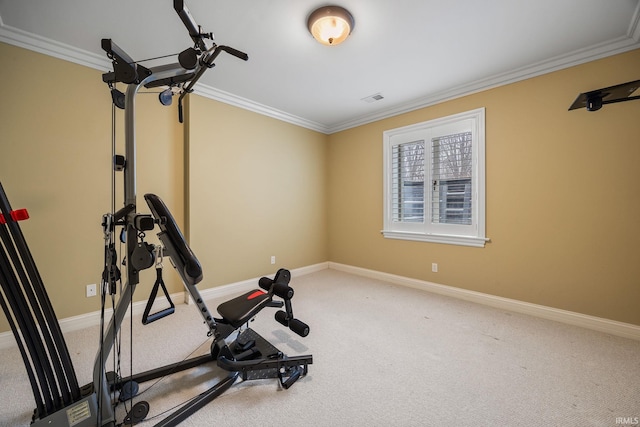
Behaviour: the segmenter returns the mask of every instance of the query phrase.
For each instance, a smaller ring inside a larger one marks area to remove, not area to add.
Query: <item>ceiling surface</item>
[[[206,72],[195,88],[198,93],[322,132],[330,133],[483,89],[508,83],[640,47],[640,0],[365,0],[337,0],[337,4],[348,9],[355,18],[355,27],[350,37],[340,46],[324,46],[315,41],[306,28],[306,18],[315,8],[326,4],[319,0],[184,0],[194,19],[207,32],[213,32],[217,44],[230,46],[249,54],[247,62],[222,53],[215,62],[216,67]],[[101,38],[110,38],[136,61],[179,53],[193,44],[170,0],[0,0],[0,40],[105,71],[112,69],[100,44]],[[174,56],[141,63],[147,67],[178,61]],[[367,102],[363,99],[378,94],[383,96],[379,101]]]

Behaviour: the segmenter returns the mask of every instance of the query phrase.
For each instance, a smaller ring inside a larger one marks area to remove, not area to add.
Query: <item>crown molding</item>
[[[407,102],[387,109],[330,126],[327,133],[331,134],[427,107],[458,98],[509,84],[539,76],[589,62],[640,48],[640,25],[638,25],[638,18],[640,14],[637,9],[631,26],[629,30],[629,36],[622,37],[606,42],[533,64],[505,73],[494,75],[478,81]]]
[[[0,15],[0,41],[16,46],[101,71],[107,71],[112,68],[112,64],[106,57],[90,52],[31,33],[4,24]],[[196,94],[221,102],[244,109],[325,134],[329,133],[329,127],[325,125],[290,114],[209,86],[199,83],[193,88]]]
[[[640,2],[633,15],[625,36],[536,63],[505,73],[495,75],[464,85],[399,104],[383,110],[334,124],[325,124],[309,120],[227,92],[199,83],[195,85],[194,92],[198,95],[325,134],[332,134],[458,98],[501,86],[524,80],[628,51],[640,48]],[[12,27],[4,24],[0,15],[0,41],[30,50],[102,71],[111,70],[111,62],[102,56]]]
[[[640,2],[636,7],[627,30],[627,35],[612,40],[574,51],[568,54],[561,55],[505,73],[499,74],[465,85],[400,104],[384,110],[332,125],[328,127],[328,134],[334,133],[395,116],[486,90],[513,83],[567,68],[640,48]]]
[[[302,118],[238,96],[198,82],[194,87],[194,93],[201,96],[254,112],[305,128],[326,134],[330,133],[330,128],[326,125]]]
[[[16,46],[67,61],[102,71],[106,71],[110,70],[112,66],[110,61],[105,57],[62,43],[31,33],[4,24],[0,16],[0,41]]]
[[[636,43],[640,41],[640,2],[636,8],[633,15],[627,32],[627,36],[632,39],[636,41]]]

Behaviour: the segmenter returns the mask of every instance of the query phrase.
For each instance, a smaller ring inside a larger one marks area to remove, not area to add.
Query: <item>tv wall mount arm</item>
[[[586,108],[587,111],[596,111],[602,108],[602,106],[608,104],[640,99],[640,97],[637,93],[640,88],[640,80],[636,80],[621,84],[591,91],[579,94],[570,107],[569,111],[582,108]]]

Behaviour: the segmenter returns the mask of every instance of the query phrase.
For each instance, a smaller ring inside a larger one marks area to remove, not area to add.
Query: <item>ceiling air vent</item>
[[[371,95],[361,99],[363,101],[368,103],[372,103],[384,99],[384,97],[382,94],[378,93]]]

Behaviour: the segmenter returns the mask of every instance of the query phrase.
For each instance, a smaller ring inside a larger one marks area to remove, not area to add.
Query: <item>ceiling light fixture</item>
[[[353,30],[355,23],[353,16],[345,9],[339,6],[326,6],[317,9],[310,14],[307,23],[308,28],[310,32],[317,41],[325,45],[334,46],[343,42]]]

